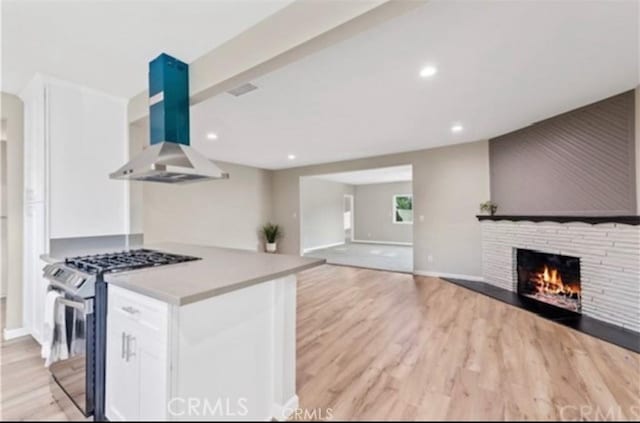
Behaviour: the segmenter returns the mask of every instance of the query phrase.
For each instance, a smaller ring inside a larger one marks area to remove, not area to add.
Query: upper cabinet
[[[128,186],[127,182],[109,179],[108,175],[128,161],[128,133],[125,101],[70,86],[51,84],[47,89],[50,147],[50,213],[52,238],[122,234],[126,233]]]
[[[50,238],[86,237],[124,234],[128,232],[128,183],[109,179],[108,175],[128,160],[128,126],[126,114],[126,101],[68,83],[45,77],[37,77],[28,87],[23,97],[25,105],[25,202],[46,202]]]
[[[45,109],[46,105],[45,96],[45,90],[40,77],[36,77],[23,92],[21,96],[24,104],[24,200],[27,204],[45,201],[46,150],[45,133]]]

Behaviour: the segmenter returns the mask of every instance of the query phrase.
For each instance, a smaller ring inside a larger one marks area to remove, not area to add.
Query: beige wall
[[[635,91],[635,169],[636,191],[636,214],[640,215],[640,84]]]
[[[412,182],[397,182],[392,183],[357,185],[355,189],[354,202],[355,215],[354,219],[355,233],[354,240],[390,242],[411,243],[413,239],[413,225],[393,223],[393,195],[412,194]]]
[[[303,250],[342,243],[345,241],[344,220],[344,194],[353,194],[355,188],[351,185],[309,177],[305,177],[300,180],[300,205],[302,246]]]
[[[130,182],[130,233],[144,233],[144,243],[170,241],[255,250],[263,248],[258,233],[259,228],[271,218],[271,172],[264,170],[250,167],[219,162],[220,167],[230,173],[230,179],[204,182],[176,186],[168,184],[145,182]],[[132,157],[142,151],[149,143],[148,118],[129,125],[130,155]]]
[[[221,167],[231,174],[231,179],[176,186],[150,183],[142,183],[144,205],[142,213],[145,242],[172,241],[249,249],[262,249],[258,230],[263,223],[270,220],[282,226],[284,235],[279,244],[280,252],[299,254],[302,247],[316,242],[301,240],[301,177],[322,174],[409,164],[413,165],[414,223],[412,230],[414,249],[414,267],[417,272],[471,276],[481,276],[481,249],[480,226],[475,216],[478,212],[478,205],[489,198],[489,177],[488,142],[480,142],[364,159],[275,171],[270,171],[220,162]]]
[[[274,221],[282,225],[286,235],[281,241],[282,252],[297,254],[299,250],[300,228],[299,217],[300,211],[299,182],[301,176],[313,175],[409,164],[413,165],[414,219],[413,231],[414,249],[414,266],[416,271],[477,276],[481,275],[481,245],[480,226],[475,216],[478,212],[478,204],[489,199],[489,177],[488,144],[486,141],[385,156],[275,171],[273,175],[273,187]]]
[[[0,297],[6,297],[8,277],[8,268],[6,264],[8,260],[7,232],[8,228],[6,216],[7,216],[7,210],[6,206],[7,200],[7,183],[6,178],[7,174],[6,163],[6,157],[7,151],[5,137],[6,139],[5,131],[6,121],[2,119],[2,135],[0,138]]]
[[[23,103],[16,95],[1,93],[1,118],[6,120],[7,156],[7,221],[8,225],[7,236],[8,251],[7,264],[8,269],[7,296],[5,328],[10,329],[16,329],[22,327],[22,253],[23,219]]]
[[[156,183],[143,183],[143,223],[145,244],[161,241],[170,241],[244,249],[257,250],[262,248],[258,232],[260,227],[271,218],[271,173],[265,170],[219,162],[219,166],[230,174],[230,179],[209,181],[183,185],[176,185]]]
[[[129,234],[138,234],[143,233],[143,182],[129,182]],[[141,153],[145,146],[149,144],[149,127],[148,118],[143,120],[129,125],[129,159],[130,159]]]

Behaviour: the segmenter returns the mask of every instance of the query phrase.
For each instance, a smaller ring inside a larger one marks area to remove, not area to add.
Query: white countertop
[[[323,264],[326,260],[287,255],[261,253],[243,250],[173,243],[161,243],[146,245],[142,247],[171,253],[200,257],[201,260],[105,275],[106,282],[154,298],[176,305],[185,305],[263,282],[293,274]],[[49,256],[41,256],[44,261],[61,261]]]

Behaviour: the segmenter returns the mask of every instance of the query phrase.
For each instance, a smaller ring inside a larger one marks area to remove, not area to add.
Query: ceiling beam
[[[305,57],[418,7],[426,2],[426,0],[405,1],[401,0],[381,0],[359,1],[348,0],[334,1],[296,0],[289,5],[232,39],[192,62],[189,67],[190,81],[190,103],[193,105],[301,59]],[[140,121],[148,115],[148,92],[144,91],[129,100],[128,115],[129,122]]]

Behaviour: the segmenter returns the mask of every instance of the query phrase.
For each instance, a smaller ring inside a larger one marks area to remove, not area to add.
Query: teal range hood
[[[229,176],[210,160],[190,146],[189,125],[189,98],[188,65],[166,54],[162,54],[149,63],[149,100],[150,146],[119,169],[108,176],[113,179],[119,179],[171,183],[183,183],[215,179],[227,179]]]

